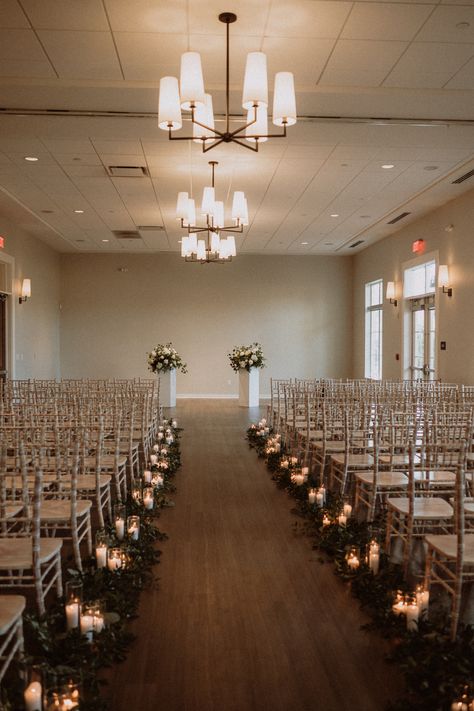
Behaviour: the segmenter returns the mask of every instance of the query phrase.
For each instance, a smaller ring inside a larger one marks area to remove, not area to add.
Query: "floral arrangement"
[[[166,372],[172,369],[180,370],[183,374],[187,372],[187,366],[170,342],[165,345],[159,344],[148,354],[148,368],[153,372]]]
[[[237,372],[242,369],[249,371],[252,368],[261,368],[265,367],[265,359],[263,355],[262,346],[256,342],[248,346],[237,346],[233,348],[232,352],[228,354],[230,360],[230,364],[233,370]]]

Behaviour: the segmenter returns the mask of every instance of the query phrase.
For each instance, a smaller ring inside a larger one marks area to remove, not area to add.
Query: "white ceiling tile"
[[[42,61],[34,60],[0,60],[0,76],[4,77],[25,78],[40,78],[57,77],[52,67],[50,62],[46,60]]]
[[[91,30],[95,31],[108,29],[108,24],[101,0],[82,0],[78,4],[77,0],[22,0],[22,5],[30,20],[32,25],[37,29],[82,30]]]
[[[457,45],[451,44],[429,43],[416,42],[411,45],[384,82],[384,86],[395,87],[424,88],[424,87],[441,88],[474,54],[474,45],[464,44]]]
[[[474,57],[458,71],[446,85],[446,89],[470,90],[474,90]]]
[[[401,42],[366,41],[358,40],[339,40],[319,83],[323,86],[329,85],[350,86],[378,86],[386,76],[400,57],[402,53],[407,47],[407,43]]]
[[[412,40],[415,35],[432,11],[432,7],[426,5],[412,4],[378,3],[356,2],[341,35],[345,39],[375,40],[379,39],[407,41]]]
[[[48,150],[57,155],[57,154],[66,156],[71,154],[81,157],[81,161],[84,157],[84,154],[95,154],[95,152],[91,142],[89,139],[65,139],[45,137],[41,139]],[[74,158],[71,156],[71,160]]]
[[[269,89],[273,86],[270,78],[278,71],[290,71],[294,74],[296,86],[306,84],[315,85],[334,46],[335,40],[331,39],[296,38],[284,38],[266,37],[263,43],[263,50],[267,56],[269,75]]]
[[[265,32],[265,36],[276,37],[302,37],[325,38],[338,38],[353,3],[343,1],[339,2],[332,0],[322,2],[317,0],[293,0],[289,6],[287,0],[275,0],[272,3]]]
[[[147,32],[115,32],[115,38],[124,74],[126,80],[151,81],[158,82],[161,76],[168,75],[179,77],[181,54],[187,50],[187,36],[183,34],[176,35]]]
[[[0,4],[0,26],[3,28],[21,28],[25,27],[29,28],[29,23],[17,0],[3,0]]]
[[[123,78],[110,32],[70,31],[40,30],[38,34],[60,78],[112,80],[119,80]]]
[[[269,0],[260,0],[256,4],[255,0],[233,0],[230,10],[237,15],[237,21],[230,25],[231,51],[240,42],[240,38],[251,35],[263,35],[268,11]],[[189,33],[194,34],[209,34],[225,36],[226,26],[218,20],[218,15],[229,10],[228,4],[219,0],[208,0],[204,3],[200,0],[189,0]],[[233,42],[232,38],[238,36],[239,40]]]
[[[417,41],[465,43],[474,43],[474,7],[456,6],[438,6],[417,37]],[[466,27],[461,23],[469,23]]]
[[[48,60],[39,42],[32,29],[8,29],[0,28],[0,60],[38,61],[40,62]]]
[[[106,140],[93,138],[92,142],[95,149],[100,155],[143,155],[140,140]]]
[[[114,0],[105,0],[105,4],[113,31],[135,32],[170,33],[182,33],[187,24],[186,13],[186,0],[172,0],[172,2],[158,2],[154,0]]]

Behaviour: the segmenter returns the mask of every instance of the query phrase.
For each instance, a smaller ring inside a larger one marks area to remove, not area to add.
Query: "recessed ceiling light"
[[[52,210],[45,209],[40,211],[42,212],[40,213],[47,214],[53,214],[54,211]]]
[[[302,242],[301,245],[308,245],[308,242]]]
[[[433,165],[429,165],[424,167],[424,170],[429,171],[433,171],[438,169],[438,166]]]
[[[75,241],[79,243],[83,243],[86,241],[83,239],[76,239]]]
[[[109,242],[109,239],[102,239],[102,242],[106,243]]]
[[[83,214],[84,212],[84,210],[80,209],[76,209],[75,208],[74,213],[79,214]]]
[[[339,214],[335,213],[334,213],[330,215],[330,217],[335,218],[339,217]]]
[[[381,167],[384,169],[390,169],[394,168],[394,164],[383,164]]]
[[[368,219],[372,217],[369,215],[360,215],[360,218],[363,219]]]
[[[29,162],[36,162],[40,159],[37,157],[31,156],[27,156],[23,159]]]
[[[331,246],[335,243],[329,242],[323,244],[326,246]]]
[[[456,24],[456,28],[461,29],[466,29],[470,27],[470,23],[466,21],[462,21]]]

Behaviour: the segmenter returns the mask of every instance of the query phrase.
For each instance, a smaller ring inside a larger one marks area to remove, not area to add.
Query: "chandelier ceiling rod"
[[[169,140],[193,140],[201,144],[204,153],[221,144],[234,142],[255,152],[259,150],[259,143],[274,137],[287,137],[287,126],[297,123],[293,75],[289,72],[278,72],[275,77],[273,113],[273,123],[283,129],[281,133],[269,134],[267,126],[267,81],[266,58],[262,51],[248,54],[244,82],[243,108],[247,110],[247,119],[245,123],[233,131],[230,130],[230,25],[237,20],[237,16],[229,11],[219,14],[219,20],[226,25],[226,98],[225,131],[215,129],[212,97],[204,92],[200,55],[195,52],[187,52],[181,57],[180,87],[175,77],[163,77],[160,81],[160,90],[158,120],[159,127],[168,132]],[[194,127],[193,136],[176,136],[172,133],[182,128],[181,109],[191,111],[191,121]],[[256,133],[252,133],[252,125]],[[196,127],[202,128],[201,133]]]

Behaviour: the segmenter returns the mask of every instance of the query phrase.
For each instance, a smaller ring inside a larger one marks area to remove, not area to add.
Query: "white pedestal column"
[[[239,370],[239,407],[255,407],[259,406],[259,368],[252,368],[249,373],[246,369]]]
[[[164,407],[176,407],[176,369],[172,369],[159,375],[160,381],[160,404]]]

